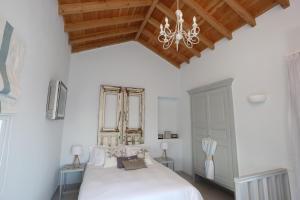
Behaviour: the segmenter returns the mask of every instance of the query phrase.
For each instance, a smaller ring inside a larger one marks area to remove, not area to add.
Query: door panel
[[[227,126],[226,121],[226,112],[225,108],[226,106],[225,93],[224,89],[218,89],[213,91],[207,92],[208,101],[209,119],[209,124],[212,129],[212,127],[217,128],[224,128]]]
[[[207,92],[208,99],[209,130],[209,134],[213,139],[217,141],[218,144],[215,156],[214,155],[215,165],[215,173],[216,181],[223,185],[233,188],[234,186],[233,173],[231,144],[230,142],[231,138],[229,134],[230,129],[230,125],[227,123],[227,119],[229,116],[226,108],[228,104],[227,97],[226,88],[220,88]]]
[[[128,104],[128,116],[129,114],[128,122],[128,126],[132,128],[138,128],[140,127],[139,114],[139,106],[140,98],[137,96],[132,96],[128,97],[128,99],[129,103]]]
[[[118,94],[113,94],[109,95],[106,95],[105,98],[105,103],[104,114],[105,112],[104,121],[104,128],[109,129],[113,129],[117,128],[118,124],[118,114],[119,110],[118,105]]]
[[[127,145],[138,144],[143,144],[144,142],[144,93],[144,89],[138,88],[124,88],[124,114],[125,112],[123,127],[123,143]]]
[[[207,99],[206,95],[200,94],[196,94],[198,95],[193,96],[191,100],[192,108],[192,116],[193,114],[192,121],[193,124],[193,121],[195,126],[203,127],[207,128],[208,127],[207,124],[208,121],[207,116],[207,109],[206,105],[207,103]]]
[[[194,171],[200,175],[204,175],[205,173],[205,169],[203,164],[205,161],[205,154],[202,150],[202,139],[208,136],[209,129],[208,128],[207,108],[206,106],[207,102],[207,98],[206,95],[201,94],[197,94],[191,98],[192,112],[192,135],[193,141],[192,139],[193,152],[197,152],[193,154],[194,166]]]
[[[202,175],[204,175],[204,166],[202,164],[205,160],[205,155],[199,152],[201,152],[201,140],[202,139],[198,138],[194,140],[193,145],[193,151],[198,153],[193,154],[194,158],[193,156],[194,162],[194,170],[198,173]]]
[[[200,129],[193,129],[194,135],[192,136],[193,138],[192,143],[193,143],[192,145],[194,149],[193,148],[193,152],[198,152],[194,154],[193,155],[196,162],[195,163],[195,169],[196,169],[202,173],[204,174],[205,169],[204,168],[203,164],[206,158],[206,156],[204,152],[202,150],[202,139],[208,136],[208,134],[207,129],[202,129],[200,133],[199,130]]]
[[[227,146],[229,145],[218,144],[218,146],[214,157],[215,167],[215,175],[216,179],[215,181],[219,183],[232,189],[234,188],[233,178],[232,165],[232,161],[228,155],[231,154],[231,149]]]
[[[122,119],[122,98],[123,100],[122,92],[120,87],[110,86],[102,86],[100,96],[101,101],[100,102],[99,121],[98,144],[108,146],[116,146],[122,143],[121,139]]]
[[[228,145],[228,137],[227,130],[225,129],[210,129],[209,132],[209,136],[215,139],[216,141],[217,139],[218,144]]]

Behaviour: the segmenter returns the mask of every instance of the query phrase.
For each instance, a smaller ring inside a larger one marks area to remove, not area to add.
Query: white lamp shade
[[[71,149],[72,154],[73,156],[77,155],[81,155],[83,152],[83,147],[80,145],[73,145]]]
[[[162,142],[161,145],[161,149],[163,150],[167,150],[168,148],[168,143],[166,142]]]

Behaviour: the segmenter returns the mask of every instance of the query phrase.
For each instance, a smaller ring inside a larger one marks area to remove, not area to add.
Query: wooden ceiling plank
[[[135,40],[138,40],[147,23],[153,12],[159,0],[153,0],[151,7],[149,8],[144,20],[135,38]]]
[[[256,24],[255,18],[242,6],[235,0],[224,0],[238,15],[250,25],[254,27]]]
[[[190,48],[186,47],[188,51],[190,51],[193,55],[197,57],[201,57],[201,55],[200,51],[199,51],[194,48]],[[185,47],[181,44],[180,45],[181,47]]]
[[[125,27],[127,28],[121,28],[116,30],[112,32],[111,30],[109,31],[104,32],[100,33],[96,33],[84,35],[79,38],[74,39],[70,40],[70,44],[73,45],[82,43],[87,42],[89,42],[102,39],[113,37],[120,36],[133,33],[137,33],[139,29],[138,27],[133,27],[129,28]]]
[[[134,38],[130,38],[126,37],[128,38],[122,38],[114,39],[106,41],[102,41],[102,42],[88,44],[84,45],[76,46],[72,46],[72,53],[75,53],[87,50],[89,50],[102,47],[118,44],[130,41],[134,40],[132,39]]]
[[[225,4],[225,1],[221,1],[216,4],[209,6],[208,9],[209,11],[207,12],[211,15],[212,15],[221,7]],[[198,23],[201,25],[205,23],[205,20],[203,19]]]
[[[109,10],[136,7],[140,7],[149,6],[152,4],[152,0],[113,0],[111,1],[104,1],[86,2],[76,3],[60,4],[59,7],[59,11],[60,15],[81,14],[83,13],[94,12]]]
[[[213,17],[203,8],[194,0],[183,0],[183,2],[191,8],[195,10],[195,12],[199,15],[206,21],[214,28],[219,32],[229,39],[232,39],[232,33],[223,25],[219,22]]]
[[[150,18],[148,22],[158,29],[160,28],[160,24],[156,19],[152,18]],[[198,57],[201,57],[201,53],[197,50],[193,48],[187,48],[187,50],[188,50],[194,55]],[[180,43],[180,46],[183,47],[182,43]]]
[[[148,49],[149,49],[159,56],[167,61],[171,64],[175,66],[176,68],[180,69],[180,64],[169,57],[161,53],[162,52],[158,50],[148,43],[140,39],[137,41],[140,43]]]
[[[144,20],[144,16],[142,15],[136,15],[134,16],[123,16],[119,17],[105,18],[96,20],[92,20],[74,23],[69,23],[65,24],[65,32],[70,32],[84,30],[89,29],[102,27],[114,25],[124,24],[129,23],[142,21]]]
[[[164,4],[160,3],[158,5],[157,3],[157,8],[168,17],[174,21],[176,22],[176,18],[175,13],[173,13],[171,9],[167,8]],[[199,38],[201,41],[202,42],[209,47],[209,48],[214,49],[214,44],[208,39],[203,35],[201,34],[199,34]],[[190,24],[184,23],[184,27],[185,29],[189,29],[191,26]]]
[[[181,62],[185,62],[189,63],[189,58],[185,56],[184,56],[177,51],[173,48],[172,47],[167,50],[164,51],[169,51],[178,58]],[[158,43],[156,37],[149,31],[145,29],[142,33],[146,35],[148,37],[149,37],[153,44],[154,41],[157,45]]]
[[[204,0],[203,5],[199,3],[201,0],[183,0],[179,7],[187,6],[187,12],[193,10],[200,18],[198,23],[204,31],[205,35],[200,34],[201,44],[192,49],[186,48],[181,51],[177,52],[174,46],[165,51],[157,39],[160,23],[160,21],[154,20],[162,17],[161,13],[156,13],[155,8],[157,8],[173,22],[176,21],[175,11],[176,1],[169,2],[156,0],[67,0],[63,1],[59,0],[59,13],[65,17],[65,29],[70,31],[69,35],[73,53],[77,52],[111,45],[134,40],[135,39],[146,47],[154,52],[175,66],[179,68],[184,61],[189,62],[190,56],[195,55],[201,51],[204,47],[202,43],[213,48],[214,46],[213,42],[207,39],[206,36],[216,41],[220,36],[216,31],[220,33],[228,38],[232,37],[232,30],[223,24],[228,24],[229,27],[237,27],[245,23],[239,19],[242,19],[253,27],[255,24],[255,17],[267,11],[277,5],[281,5],[284,9],[290,6],[289,0],[269,0],[263,1],[255,0],[255,5],[252,10],[258,9],[252,14],[247,11],[246,7],[250,8],[249,4],[244,7],[240,2],[243,0],[212,0]],[[191,29],[191,24],[184,23],[184,29]],[[148,22],[154,27],[146,27]],[[238,15],[232,15],[232,10]],[[227,19],[221,13],[225,12]],[[179,46],[185,46],[181,42]],[[150,38],[147,42],[146,36]],[[155,1],[156,6],[152,6]],[[156,21],[154,24],[152,20]],[[117,15],[119,9],[119,15]],[[230,17],[228,13],[231,13]]]
[[[289,7],[290,5],[290,4],[289,0],[277,0],[277,2],[283,7],[281,8],[285,8],[284,9]]]

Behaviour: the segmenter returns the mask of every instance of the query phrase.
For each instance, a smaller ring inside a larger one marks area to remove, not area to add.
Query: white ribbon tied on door
[[[217,142],[214,140],[210,138],[205,138],[203,139],[202,140],[202,148],[205,153],[206,153],[205,168],[205,175],[207,179],[214,180],[214,171],[215,173],[213,157],[215,153],[217,145]]]

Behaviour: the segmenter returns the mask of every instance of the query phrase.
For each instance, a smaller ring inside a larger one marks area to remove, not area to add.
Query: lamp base
[[[74,156],[73,167],[75,168],[79,168],[80,167],[80,163],[79,156],[77,155]]]
[[[167,159],[167,154],[166,150],[163,150],[163,153],[161,157],[165,159]]]

